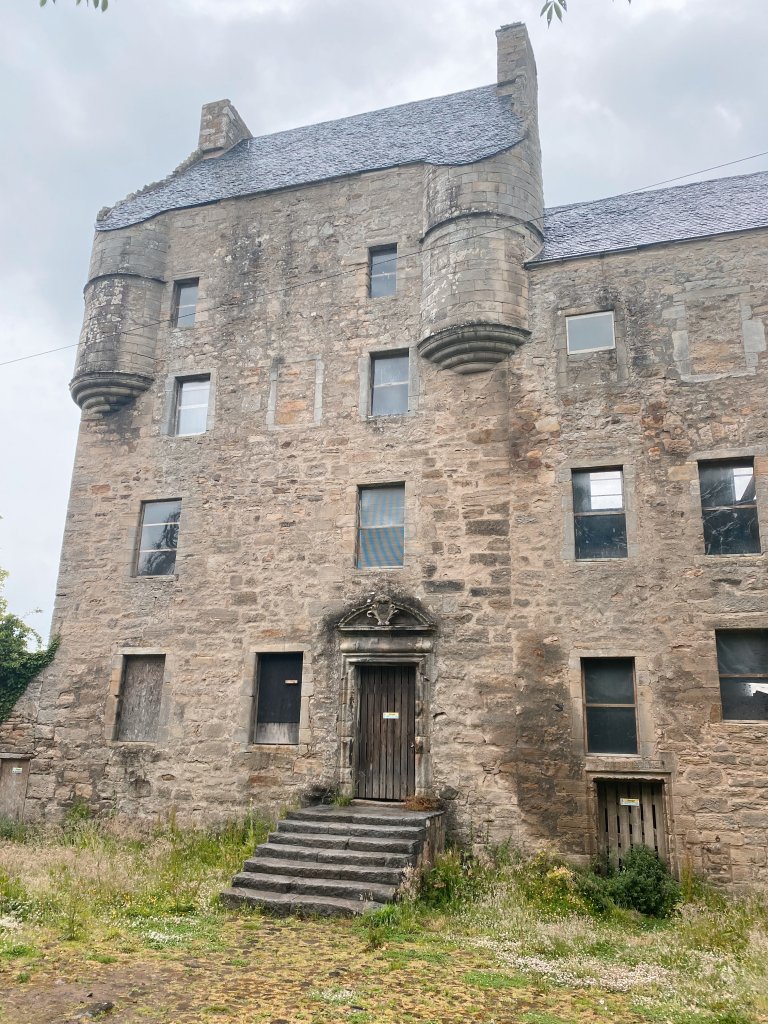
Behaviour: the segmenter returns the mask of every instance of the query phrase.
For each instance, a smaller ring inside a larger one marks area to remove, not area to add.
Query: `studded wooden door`
[[[401,801],[414,794],[415,782],[415,667],[410,665],[373,665],[360,666],[358,751],[357,764],[357,797],[363,799]]]

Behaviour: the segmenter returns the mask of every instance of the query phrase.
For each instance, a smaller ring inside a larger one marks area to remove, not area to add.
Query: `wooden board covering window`
[[[165,655],[133,655],[125,656],[115,739],[119,740],[152,742],[156,739],[165,665]]]

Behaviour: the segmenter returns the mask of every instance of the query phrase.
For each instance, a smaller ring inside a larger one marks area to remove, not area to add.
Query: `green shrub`
[[[434,865],[423,877],[420,896],[423,903],[432,908],[452,908],[477,899],[489,890],[493,875],[492,869],[485,866],[473,855],[453,846],[437,857]]]
[[[604,912],[598,909],[604,902],[600,895],[600,882],[594,876],[584,873],[546,852],[542,852],[523,862],[515,869],[514,874],[518,889],[530,905],[543,917],[548,919],[564,917],[574,914],[594,915]]]
[[[680,901],[682,897],[680,885],[671,876],[668,868],[650,848],[638,845],[631,848],[623,859],[621,867],[613,876],[608,879],[610,895],[616,905],[628,909],[632,909],[651,917],[668,917]]]

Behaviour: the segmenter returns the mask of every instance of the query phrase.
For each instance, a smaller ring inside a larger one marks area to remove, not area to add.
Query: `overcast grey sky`
[[[768,16],[764,0],[633,0],[573,0],[565,23],[548,29],[538,16],[541,0],[113,0],[103,16],[64,0],[40,10],[37,0],[1,0],[0,81],[3,150],[0,171],[0,361],[77,342],[94,218],[99,209],[171,171],[196,145],[200,107],[206,101],[230,97],[255,135],[482,85],[495,80],[495,28],[510,21],[526,20],[537,55],[546,200],[549,206],[615,194],[768,149]],[[75,349],[0,368],[0,564],[12,573],[6,592],[16,613],[42,608],[28,620],[45,634],[49,626],[79,415],[67,392]],[[768,168],[767,157],[719,173],[744,173]]]

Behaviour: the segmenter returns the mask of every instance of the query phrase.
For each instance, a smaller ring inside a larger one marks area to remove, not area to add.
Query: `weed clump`
[[[647,916],[661,918],[668,917],[680,902],[682,897],[680,884],[672,877],[666,864],[648,847],[637,845],[624,856],[620,869],[606,878],[608,894],[617,906],[637,911]]]

